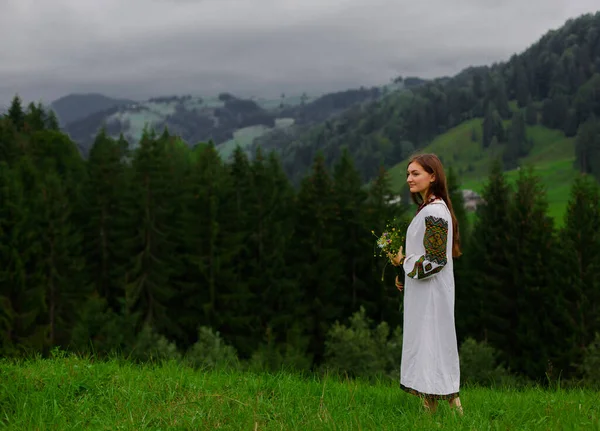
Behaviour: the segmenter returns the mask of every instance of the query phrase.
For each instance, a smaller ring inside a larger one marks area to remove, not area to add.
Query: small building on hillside
[[[465,207],[467,211],[475,211],[480,204],[484,202],[481,196],[473,190],[466,189],[462,191],[464,202]]]
[[[388,195],[388,199],[387,201],[388,205],[394,205],[399,204],[402,200],[402,196],[399,194],[395,195]]]

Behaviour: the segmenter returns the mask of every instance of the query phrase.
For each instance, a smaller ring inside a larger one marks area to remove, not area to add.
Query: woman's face
[[[407,183],[410,189],[410,193],[420,193],[424,198],[427,194],[427,192],[431,184],[435,179],[433,175],[426,172],[421,165],[416,162],[412,162],[408,167],[407,172]]]

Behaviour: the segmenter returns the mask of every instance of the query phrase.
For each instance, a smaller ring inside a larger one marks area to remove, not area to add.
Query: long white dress
[[[416,395],[448,400],[458,395],[460,383],[460,369],[454,316],[455,292],[452,252],[453,234],[451,213],[443,199],[437,199],[423,207],[413,219],[407,230],[405,257],[403,267],[405,272],[403,341],[400,380],[401,388]]]

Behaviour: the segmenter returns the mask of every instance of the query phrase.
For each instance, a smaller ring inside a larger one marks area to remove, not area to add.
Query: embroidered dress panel
[[[448,232],[448,222],[442,218],[431,216],[425,217],[425,233],[423,239],[425,254],[416,261],[413,270],[408,275],[409,277],[422,279],[440,271],[447,262],[447,257],[446,253]]]

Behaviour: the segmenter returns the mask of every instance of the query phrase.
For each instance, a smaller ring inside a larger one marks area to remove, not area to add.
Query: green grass
[[[592,391],[531,389],[520,391],[471,388],[463,390],[461,399],[465,412],[463,417],[454,414],[444,403],[434,416],[424,412],[418,399],[400,390],[396,382],[388,381],[372,384],[335,378],[304,378],[284,373],[276,374],[194,370],[174,363],[151,366],[139,366],[123,361],[96,362],[75,357],[19,362],[4,360],[0,362],[2,376],[0,421],[4,429],[51,429],[138,430],[142,429],[307,430],[355,430],[438,429],[469,430],[495,429],[544,430],[599,429],[600,394]]]
[[[562,132],[538,125],[527,128],[527,135],[535,142],[529,155],[520,160],[521,166],[532,165],[546,191],[549,205],[549,213],[560,224],[564,215],[572,183],[577,174],[574,164],[575,159],[574,148],[574,138],[567,138]],[[502,154],[502,146],[483,149],[480,141],[482,119],[475,119],[463,123],[458,126],[435,138],[423,151],[436,153],[443,161],[446,167],[452,167],[459,176],[463,188],[481,192],[486,182],[491,161]],[[390,170],[392,185],[396,192],[400,192],[405,187],[406,169],[407,161],[403,161]],[[507,180],[513,184],[518,175],[518,170],[506,171]],[[471,138],[474,130],[478,139],[475,143]]]

